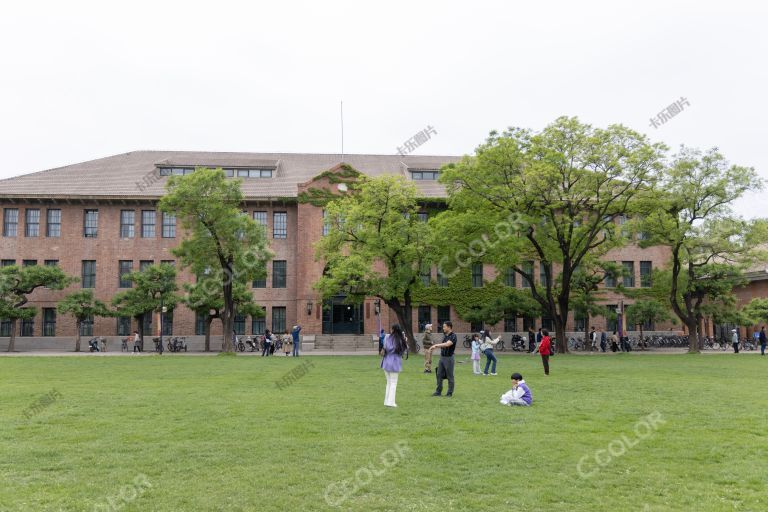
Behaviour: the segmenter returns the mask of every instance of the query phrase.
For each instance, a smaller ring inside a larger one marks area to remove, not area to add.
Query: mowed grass
[[[658,355],[554,356],[551,376],[545,378],[537,356],[500,355],[499,377],[474,377],[469,363],[456,365],[457,385],[453,399],[432,397],[435,377],[421,373],[421,358],[411,357],[399,379],[396,410],[383,407],[385,380],[377,357],[195,357],[185,356],[0,358],[0,510],[41,511],[123,510],[128,511],[301,511],[305,510],[424,511],[498,510],[503,511],[684,511],[768,510],[766,437],[768,401],[768,358],[752,355]],[[521,371],[534,393],[533,408],[501,407],[497,399],[508,389],[510,372]],[[54,389],[62,395],[28,420],[22,414],[38,398]],[[274,383],[301,363],[312,363],[305,375],[281,391]],[[637,437],[636,424],[653,413],[664,419],[650,436]],[[131,488],[142,474],[149,485]]]

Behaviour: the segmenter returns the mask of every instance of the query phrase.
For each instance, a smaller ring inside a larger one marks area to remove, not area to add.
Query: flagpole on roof
[[[344,135],[343,114],[343,101],[340,101],[340,107],[341,129],[341,159],[343,163],[344,157]]]

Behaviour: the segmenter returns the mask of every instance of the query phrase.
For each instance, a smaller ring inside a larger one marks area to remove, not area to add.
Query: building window
[[[236,314],[233,320],[233,327],[236,335],[245,335],[246,315]]]
[[[28,259],[24,259],[23,261],[22,259],[22,267],[36,266],[37,264],[37,260]]]
[[[84,210],[84,237],[93,238],[97,237],[98,231],[98,210]]]
[[[174,260],[161,260],[160,264],[163,265],[167,265],[173,267],[177,266],[176,265],[176,261]]]
[[[175,214],[163,213],[162,238],[176,238],[176,218]]]
[[[286,331],[286,307],[272,307],[272,333],[282,333]]]
[[[533,261],[526,261],[523,265],[523,272],[527,275],[533,278]],[[522,288],[531,288],[531,282],[528,277],[522,277]]]
[[[608,309],[608,313],[606,316],[606,321],[607,331],[614,332],[618,330],[618,317],[617,313],[618,309],[618,305],[609,305],[605,307]]]
[[[423,332],[426,324],[432,323],[431,310],[431,306],[427,305],[421,305],[418,309],[418,328],[419,332]]]
[[[604,284],[606,288],[615,288],[616,286],[616,276],[611,272],[606,272],[605,275],[604,280]]]
[[[411,172],[411,176],[413,180],[437,180],[440,174],[438,170],[415,170]]]
[[[119,260],[118,281],[118,288],[132,288],[132,281],[128,278],[127,274],[130,274],[132,272],[132,268],[133,262],[130,260]]]
[[[80,329],[80,336],[93,336],[93,315],[87,317],[81,322]]]
[[[623,215],[617,216],[617,222],[620,227],[620,233],[622,238],[629,239],[631,238],[631,232],[623,226],[628,222],[628,218]]]
[[[254,221],[263,226],[266,228],[267,226],[267,212],[265,211],[254,211],[253,213],[253,217]]]
[[[266,321],[262,318],[258,318],[252,317],[252,334],[256,335],[257,334],[264,334],[266,327]]]
[[[140,260],[139,269],[139,271],[145,271],[146,269],[154,264],[154,260]]]
[[[634,265],[634,261],[622,261],[623,271],[623,283],[624,287],[635,287]]]
[[[417,215],[417,220],[424,223],[428,222],[428,213],[426,212],[418,212]]]
[[[207,318],[207,313],[196,312],[195,323],[195,335],[205,335],[205,326]]]
[[[542,262],[540,265],[540,281],[542,286],[547,286],[548,280],[547,273],[551,274],[551,264],[546,264]]]
[[[514,269],[515,268],[509,267],[506,269],[505,278],[505,285],[508,287],[516,287],[516,273]]]
[[[8,237],[16,237],[18,228],[18,209],[14,208],[4,208],[4,215],[3,236]]]
[[[227,177],[254,178],[272,178],[274,169],[268,168],[225,168],[224,171]]]
[[[504,332],[516,332],[516,316],[514,312],[505,312],[504,321]]]
[[[8,319],[1,319],[0,322],[0,337],[8,337],[10,336],[11,326],[11,321]]]
[[[43,308],[43,329],[42,336],[55,336],[56,324],[56,308]]]
[[[442,273],[438,267],[437,274],[437,286],[440,287],[448,287],[449,285],[448,278],[442,274]]]
[[[287,261],[283,260],[273,260],[272,288],[286,288]]]
[[[40,215],[40,209],[26,209],[25,230],[25,237],[39,237]]]
[[[471,269],[472,288],[479,288],[483,286],[483,263],[473,263]]]
[[[126,316],[122,316],[117,318],[117,336],[130,336],[131,318]]]
[[[51,267],[55,267],[59,265],[59,260],[57,259],[47,259],[45,260],[44,261],[44,265],[47,266]]]
[[[16,261],[12,259],[4,259],[0,261],[0,267],[5,267],[9,266],[17,264],[16,263]]]
[[[159,175],[162,176],[181,175],[185,175],[192,174],[195,169],[191,167],[165,167],[159,169]]]
[[[96,260],[83,260],[82,265],[81,280],[82,288],[95,288],[96,276]]]
[[[169,309],[168,312],[162,313],[162,336],[171,336],[173,331],[174,312],[173,309]]]
[[[327,212],[324,208],[322,211],[322,236],[326,236],[329,234],[330,230],[330,224],[328,220]]]
[[[46,237],[60,237],[61,233],[61,209],[47,209],[47,214]]]
[[[576,331],[581,332],[585,330],[586,326],[586,317],[583,311],[575,310],[574,315],[574,327]]]
[[[27,319],[22,319],[20,327],[20,336],[34,336],[34,317]]]
[[[548,331],[553,331],[553,319],[549,317],[542,317],[541,321],[541,325],[542,329],[546,329]]]
[[[146,333],[153,333],[152,329],[153,319],[154,315],[151,313],[146,313],[144,314],[143,315],[143,332]]]
[[[482,330],[483,330],[483,323],[481,322],[470,322],[470,331],[473,333],[477,333]]]
[[[135,234],[135,210],[121,210],[120,215],[120,238],[133,238]]]
[[[640,261],[640,281],[641,287],[652,287],[652,261]]]
[[[443,324],[447,321],[451,321],[450,310],[450,306],[437,306],[437,313],[438,329],[436,329],[436,332],[440,332]]]
[[[431,284],[431,267],[427,265],[422,265],[420,275],[421,282],[424,287],[429,287]]]
[[[155,236],[156,212],[153,210],[142,210],[142,238],[154,238]]]
[[[273,239],[283,239],[287,238],[287,212],[273,212]]]
[[[253,289],[260,288],[266,288],[267,284],[266,285],[267,282],[266,277],[262,278],[253,280],[252,285]]]

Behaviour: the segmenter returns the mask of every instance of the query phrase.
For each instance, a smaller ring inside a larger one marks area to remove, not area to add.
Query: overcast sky
[[[391,1],[377,3],[332,1],[208,2],[183,1],[69,2],[7,2],[0,13],[0,117],[0,177],[7,177],[140,149],[335,153],[341,150],[339,101],[344,101],[344,148],[347,153],[395,154],[399,145],[429,125],[438,133],[414,153],[457,155],[471,153],[492,129],[520,126],[538,130],[562,114],[599,126],[620,122],[676,149],[680,144],[703,148],[717,146],[732,163],[754,167],[768,179],[768,147],[765,130],[768,107],[768,7],[757,1],[624,2],[572,1],[507,2]],[[748,196],[737,205],[744,216],[768,216],[768,194]],[[655,129],[650,119],[680,98],[687,100],[684,110]]]

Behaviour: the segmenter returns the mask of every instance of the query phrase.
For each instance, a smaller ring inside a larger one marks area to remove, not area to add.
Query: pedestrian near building
[[[384,405],[388,407],[397,407],[396,400],[396,391],[399,374],[402,369],[402,356],[406,349],[406,343],[404,334],[399,324],[393,324],[390,334],[385,337],[381,353],[382,357],[381,368],[384,370],[386,378],[386,388],[384,401]]]
[[[545,375],[549,375],[549,360],[551,353],[551,342],[550,338],[549,333],[545,328],[542,332],[542,340],[537,349],[541,357],[545,373]]]
[[[606,331],[602,328],[600,335],[600,347],[602,352],[604,353],[606,352],[607,344],[607,335]]]
[[[761,355],[765,355],[766,346],[766,342],[767,338],[765,330],[765,326],[763,326],[759,334],[759,340],[761,351]]]
[[[597,350],[597,343],[598,339],[597,337],[597,333],[594,326],[591,329],[589,337],[590,339],[590,351],[594,351]]]
[[[734,351],[734,353],[739,353],[739,339],[738,330],[733,328],[732,333],[732,343]]]
[[[293,357],[299,357],[300,338],[300,334],[302,327],[299,325],[295,325],[292,329],[291,333],[293,345]]]
[[[477,375],[481,375],[480,367],[480,363],[481,345],[478,334],[474,334],[472,339],[471,346],[472,351],[471,358],[473,365],[473,374]]]
[[[455,363],[454,354],[457,343],[457,338],[452,329],[452,322],[446,321],[443,325],[444,336],[442,342],[431,346],[429,350],[432,351],[436,349],[440,349],[440,358],[436,374],[437,387],[432,396],[442,396],[443,380],[448,379],[448,389],[446,397],[450,397],[453,395],[455,382],[454,375],[454,369]]]
[[[424,365],[424,373],[431,373],[432,361],[432,352],[426,349],[432,346],[432,342],[431,338],[432,328],[433,327],[431,323],[424,325],[424,333],[422,341],[422,346],[424,350],[424,356],[425,360]]]
[[[133,341],[134,343],[133,347],[133,351],[134,353],[138,352],[141,353],[142,351],[142,342],[141,337],[138,332],[139,331],[134,331]]]
[[[496,371],[497,359],[494,353],[494,348],[500,340],[500,336],[493,340],[491,337],[490,331],[481,331],[480,335],[482,340],[482,344],[480,348],[481,352],[486,356],[486,363],[483,375],[488,376],[489,366],[493,363],[491,371],[491,375],[495,376],[497,375]]]

